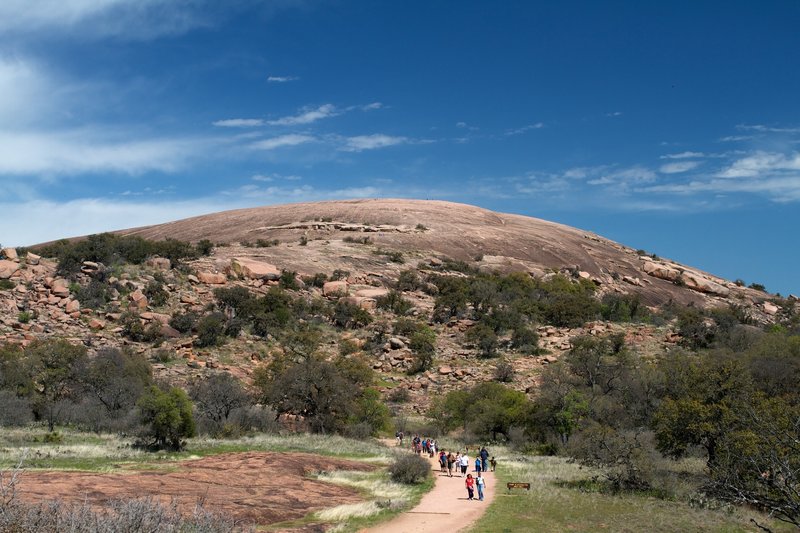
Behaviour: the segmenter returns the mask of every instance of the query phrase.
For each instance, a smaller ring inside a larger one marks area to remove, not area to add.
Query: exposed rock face
[[[689,272],[683,272],[681,275],[681,279],[683,280],[687,287],[700,292],[711,294],[723,297],[727,297],[730,293],[729,289],[700,275]]]
[[[147,297],[143,293],[142,291],[138,289],[129,295],[130,303],[130,309],[142,311],[147,309],[148,303]]]
[[[249,279],[277,280],[281,277],[281,272],[275,265],[261,261],[249,258],[239,258],[231,258],[231,269],[238,276]]]
[[[349,287],[348,282],[343,280],[335,281],[326,282],[323,286],[323,295],[327,297],[336,297],[347,296],[349,291]]]
[[[199,282],[209,284],[215,284],[219,285],[227,283],[227,278],[224,274],[201,271],[196,274],[196,276]]]
[[[661,279],[673,282],[680,278],[680,271],[674,268],[661,263],[646,261],[642,267],[645,273],[658,278]]]
[[[18,261],[18,256],[17,252],[15,248],[3,248],[0,252],[0,257],[4,257],[11,261]]]
[[[388,295],[389,291],[390,290],[383,288],[377,288],[373,289],[362,289],[355,292],[355,297],[370,298],[374,299]]]
[[[19,264],[15,262],[8,260],[0,260],[0,279],[8,279],[17,274],[19,270]]]
[[[157,257],[153,257],[146,260],[145,263],[148,266],[160,270],[166,271],[170,270],[171,266],[171,261],[167,258]]]

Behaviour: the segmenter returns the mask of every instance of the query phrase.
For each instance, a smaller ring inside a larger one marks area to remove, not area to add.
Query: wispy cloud
[[[358,152],[366,150],[370,150],[408,143],[410,139],[400,136],[391,136],[383,134],[374,134],[368,135],[356,136],[345,138],[345,144],[339,148],[343,151]]]
[[[757,124],[750,125],[746,124],[740,124],[736,126],[738,130],[749,131],[754,131],[762,133],[800,133],[800,127],[780,127]]]
[[[218,127],[241,128],[256,127],[265,125],[265,121],[261,119],[249,119],[237,118],[235,119],[228,119],[220,120],[213,122],[213,125]]]
[[[717,177],[726,178],[746,178],[772,175],[777,172],[789,171],[796,172],[800,172],[800,153],[785,154],[759,151],[753,154],[735,161],[716,175]]]
[[[269,76],[267,79],[268,82],[273,83],[285,83],[293,81],[299,80],[299,77],[295,76]]]
[[[76,130],[44,132],[0,131],[0,174],[21,175],[69,175],[83,173],[114,172],[136,174],[150,171],[171,172],[185,166],[189,160],[202,156],[214,142],[212,139],[194,138],[154,138],[136,139],[128,138],[116,140],[108,130]]]
[[[615,111],[615,112],[606,113],[605,116],[608,117],[618,117],[623,115],[623,113],[619,111]]]
[[[707,157],[703,152],[685,151],[684,152],[673,154],[668,154],[660,156],[660,159],[679,159],[698,158]]]
[[[315,122],[319,120],[335,116],[339,114],[335,106],[331,104],[325,104],[315,108],[304,108],[296,115],[284,117],[274,120],[267,121],[267,124],[272,125],[284,126],[305,125]]]
[[[686,172],[694,169],[702,163],[695,161],[680,161],[662,165],[659,169],[659,172],[666,174],[674,174]]]
[[[315,137],[303,134],[289,134],[267,139],[250,144],[250,147],[261,150],[272,150],[283,147],[295,146],[308,143],[315,141]]]
[[[259,182],[289,181],[299,181],[303,179],[301,176],[295,175],[283,175],[275,173],[270,175],[260,174],[252,176],[251,180]]]
[[[725,136],[719,139],[720,142],[739,142],[752,140],[756,137],[752,135],[733,135],[729,136]]]
[[[506,130],[504,134],[507,136],[511,136],[523,134],[533,130],[541,129],[545,127],[545,124],[542,122],[536,122],[538,123],[531,124],[518,128]]]

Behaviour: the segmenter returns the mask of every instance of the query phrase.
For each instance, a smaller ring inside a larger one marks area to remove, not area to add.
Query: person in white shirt
[[[466,475],[467,474],[467,470],[469,466],[469,459],[468,455],[465,453],[461,455],[460,461],[461,471],[462,477]]]

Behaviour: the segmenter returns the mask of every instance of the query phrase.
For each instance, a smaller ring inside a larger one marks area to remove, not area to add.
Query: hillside
[[[386,200],[357,200],[256,208],[218,213],[165,224],[116,232],[122,236],[136,236],[158,242],[168,239],[197,242],[206,239],[216,244],[209,255],[174,262],[154,256],[141,264],[77,262],[71,275],[58,274],[56,262],[30,252],[22,258],[7,248],[0,270],[6,288],[0,291],[0,341],[26,345],[38,339],[65,337],[94,349],[129,346],[152,361],[157,375],[182,385],[212,367],[248,381],[255,367],[282,352],[283,330],[262,332],[254,325],[211,344],[200,339],[198,319],[224,310],[229,326],[236,311],[219,302],[215,289],[244,287],[255,297],[264,297],[271,287],[286,287],[290,299],[321,308],[307,320],[324,325],[321,351],[329,356],[363,348],[364,359],[380,376],[384,395],[397,388],[410,391],[409,407],[423,412],[433,393],[445,392],[492,376],[498,359],[482,357],[478,345],[468,337],[481,318],[464,311],[434,319],[440,283],[448,277],[469,280],[478,272],[519,272],[540,285],[557,276],[593,294],[577,307],[603,300],[647,305],[652,313],[674,303],[709,309],[736,307],[752,322],[764,324],[776,321],[782,312],[769,295],[667,260],[648,256],[588,232],[533,218],[497,213],[466,205],[434,201]],[[673,322],[662,319],[637,323],[602,321],[595,310],[576,321],[549,318],[540,311],[523,319],[535,328],[537,350],[531,358],[512,348],[514,326],[496,326],[498,351],[513,366],[514,389],[534,391],[541,368],[559,358],[571,345],[571,339],[583,335],[624,334],[627,343],[642,354],[660,354],[682,340]],[[421,372],[412,372],[417,350],[410,348],[411,333],[391,323],[403,314],[419,325],[429,323],[435,338],[433,358]],[[370,315],[358,327],[337,323],[333,314],[341,302],[367,311]],[[401,308],[382,305],[381,300],[397,287]],[[175,330],[177,317],[193,316],[182,331]],[[400,285],[401,276],[417,281]]]

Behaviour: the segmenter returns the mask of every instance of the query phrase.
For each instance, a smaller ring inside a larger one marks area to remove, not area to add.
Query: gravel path
[[[434,488],[426,494],[417,506],[388,522],[364,531],[368,533],[439,533],[453,533],[467,529],[481,517],[493,500],[496,490],[494,473],[485,472],[486,484],[483,501],[468,501],[464,478],[454,473],[452,478],[439,472],[438,462],[432,459],[431,463],[435,478]],[[475,458],[473,454],[470,459],[473,464]]]

